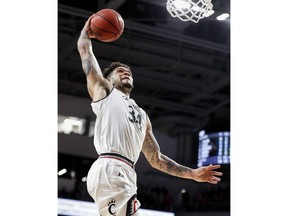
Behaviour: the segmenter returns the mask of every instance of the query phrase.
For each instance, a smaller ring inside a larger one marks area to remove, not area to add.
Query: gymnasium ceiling
[[[123,34],[117,41],[110,43],[105,43],[94,40],[93,44],[94,52],[102,69],[113,61],[120,61],[131,66],[134,78],[135,86],[132,92],[131,96],[150,116],[152,123],[156,127],[165,125],[170,132],[191,132],[203,129],[210,131],[230,130],[230,20],[219,21],[215,18],[222,13],[230,13],[230,0],[216,0],[212,1],[215,13],[211,16],[194,23],[190,21],[184,22],[177,18],[172,18],[166,9],[166,0],[105,0],[101,1],[91,0],[76,1],[64,0],[58,0],[58,93],[83,98],[89,98],[87,91],[85,75],[82,71],[80,59],[76,46],[80,31],[89,16],[100,9],[107,8],[115,9],[121,14],[125,22],[125,28]]]

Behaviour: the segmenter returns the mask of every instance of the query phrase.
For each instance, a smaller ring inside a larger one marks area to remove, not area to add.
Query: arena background
[[[58,1],[42,1],[28,0],[4,2],[1,5],[1,20],[2,32],[0,36],[2,43],[0,51],[1,55],[2,78],[0,87],[1,101],[1,180],[1,212],[11,215],[57,215],[58,166],[57,129],[58,112],[57,108],[58,42]],[[285,186],[285,168],[287,153],[285,145],[287,131],[286,126],[288,105],[286,101],[287,95],[286,55],[288,34],[285,28],[287,1],[281,0],[272,4],[268,0],[256,1],[233,1],[232,8],[232,33],[231,96],[232,107],[231,112],[232,140],[231,187],[231,215],[282,215],[287,212],[285,196],[288,192]]]
[[[92,163],[97,157],[93,144],[93,126],[95,118],[90,106],[91,101],[87,92],[86,82],[76,45],[81,30],[87,18],[96,11],[105,8],[112,8],[121,14],[125,23],[124,33],[118,40],[112,43],[104,43],[93,40],[94,52],[102,69],[113,61],[119,61],[131,65],[134,78],[135,86],[131,95],[139,106],[145,109],[150,117],[155,135],[160,145],[162,152],[178,162],[191,167],[197,168],[199,132],[204,130],[208,133],[230,131],[230,19],[221,21],[217,20],[217,16],[226,13],[230,14],[230,0],[214,0],[213,4],[215,12],[212,16],[202,19],[197,24],[190,21],[184,22],[177,18],[172,18],[166,9],[166,1],[137,0],[133,1],[76,1],[58,0],[58,132],[58,171],[66,169],[66,173],[58,176],[58,193],[59,197],[79,200],[92,201],[87,193],[85,185],[85,177]],[[215,215],[229,215],[230,209],[230,166],[229,161],[222,165],[221,170],[224,174],[221,184],[214,186],[172,177],[152,169],[141,153],[140,158],[136,165],[136,169],[138,176],[138,197],[142,204],[142,208],[173,212],[177,215],[204,215],[208,213]],[[67,118],[82,122],[80,127],[76,125],[67,128]]]

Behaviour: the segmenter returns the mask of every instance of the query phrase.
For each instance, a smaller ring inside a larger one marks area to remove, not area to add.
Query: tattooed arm
[[[148,121],[147,126],[146,136],[143,144],[142,151],[146,158],[153,168],[157,169],[171,175],[176,176],[182,178],[190,179],[194,180],[198,182],[207,182],[213,184],[217,184],[221,180],[218,176],[222,176],[222,172],[213,171],[216,169],[220,168],[220,165],[213,165],[205,166],[195,169],[190,168],[179,164],[173,160],[166,156],[160,152],[160,148],[155,137],[154,136],[152,130],[152,126],[150,121],[147,116]]]
[[[82,30],[79,38],[77,44],[78,51],[80,55],[82,63],[82,67],[87,79],[87,87],[90,97],[95,101],[105,97],[110,90],[112,89],[112,85],[103,77],[102,72],[97,60],[93,54],[91,38],[95,38],[95,37],[91,31],[90,26],[90,21],[93,16],[92,14],[86,22],[85,25]]]

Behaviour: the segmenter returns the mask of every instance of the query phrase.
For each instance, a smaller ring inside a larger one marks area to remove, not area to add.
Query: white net
[[[213,4],[212,6],[211,0],[167,0],[166,4],[166,8],[172,17],[177,17],[183,21],[192,21],[196,23],[201,19],[205,17],[207,17],[213,14],[215,12],[211,9],[213,9]]]

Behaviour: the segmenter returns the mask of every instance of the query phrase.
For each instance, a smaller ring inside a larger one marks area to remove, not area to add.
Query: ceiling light
[[[61,170],[58,172],[59,177],[60,176],[66,173],[67,171],[67,169],[65,168]]]
[[[220,21],[227,19],[229,16],[229,14],[228,13],[224,13],[224,14],[219,15],[216,19]]]
[[[183,194],[187,192],[186,189],[182,189],[181,192]]]
[[[76,177],[76,173],[73,169],[70,173],[71,178],[75,179],[74,178]]]

